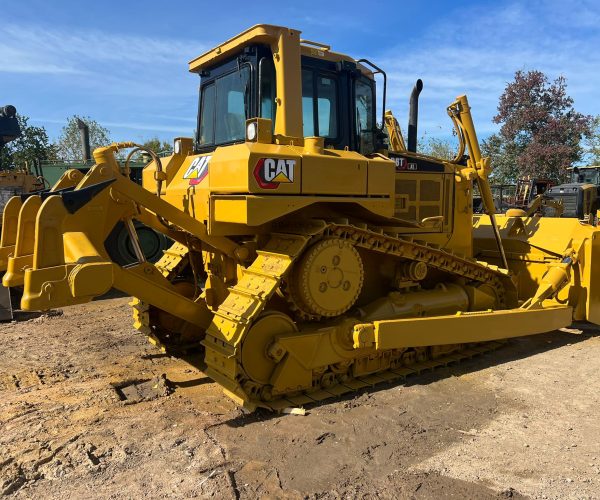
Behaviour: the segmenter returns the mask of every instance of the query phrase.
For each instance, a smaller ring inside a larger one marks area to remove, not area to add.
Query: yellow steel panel
[[[20,211],[23,203],[20,196],[13,196],[8,201],[4,207],[2,217],[2,223],[0,245],[3,247],[14,246],[16,242],[18,222]]]
[[[276,109],[275,128],[274,132],[283,136],[299,138],[303,136],[302,123],[302,105],[300,39],[300,32],[282,27],[277,34],[277,40],[271,44],[271,50],[278,55],[274,59],[276,74],[276,101],[278,105]]]
[[[202,69],[217,62],[222,59],[229,57],[234,52],[239,52],[240,48],[251,43],[269,43],[275,40],[280,30],[287,28],[263,24],[259,24],[252,27],[224,42],[189,62],[189,72],[198,72]]]
[[[572,308],[567,306],[558,307],[536,310],[512,310],[425,318],[379,321],[374,322],[375,328],[375,342],[378,350],[384,350],[396,348],[438,345],[487,341],[547,332],[570,325],[572,320]]]
[[[0,273],[7,270],[9,260],[10,256],[14,253],[15,245],[11,245],[7,246],[0,246]]]
[[[97,262],[77,265],[69,275],[69,279],[71,294],[75,297],[85,297],[92,298],[103,294],[109,291],[114,283],[113,270],[114,265],[110,262]]]
[[[27,268],[31,268],[33,264],[33,253],[28,255],[18,256],[13,256],[9,257],[6,272],[2,278],[2,284],[6,287],[13,287],[22,286],[24,282],[24,273]]]
[[[594,261],[600,261],[600,232],[595,232],[586,248],[587,250],[585,254],[586,264],[584,271],[584,277],[588,290],[586,305],[587,311],[587,320],[596,324],[600,324],[600,274],[598,271],[598,263],[594,269],[593,264]]]
[[[368,166],[367,194],[372,195],[384,195],[392,197],[394,196],[395,164],[392,160],[385,159],[377,157],[378,158],[369,159]]]
[[[208,177],[210,190],[230,193],[239,192],[247,193],[250,189],[249,184],[249,175],[250,151],[245,143],[224,148],[219,148],[213,152],[208,167]],[[180,171],[183,174],[186,164],[185,162]]]
[[[316,203],[354,203],[361,206],[374,213],[385,217],[393,215],[393,198],[370,198],[354,196],[345,198],[339,197],[317,196],[285,196],[233,195],[229,196],[223,195],[213,195],[211,199],[214,208],[216,200],[219,200],[218,214],[215,208],[212,213],[211,226],[211,234],[213,234],[215,224],[226,223],[240,223],[245,218],[247,226],[256,227],[273,221],[285,215],[293,213]],[[244,210],[244,214],[237,213],[236,210]],[[232,217],[228,221],[227,217]]]
[[[304,155],[302,163],[302,194],[340,194],[348,196],[353,195],[367,195],[367,161],[358,153],[331,151],[325,150],[324,155]]]
[[[248,211],[246,197],[238,198],[220,199],[215,196],[213,203],[213,216],[215,221],[220,222],[229,222],[234,223],[247,224]]]

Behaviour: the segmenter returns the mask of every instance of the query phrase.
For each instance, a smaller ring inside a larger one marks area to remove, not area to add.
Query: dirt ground
[[[396,384],[381,387],[307,409],[306,416],[242,413],[204,374],[184,361],[161,355],[132,329],[127,298],[116,298],[65,309],[64,314],[40,316],[0,327],[0,493],[23,498],[128,498],[151,497],[280,498],[600,498],[600,331],[586,326],[580,334],[557,332],[515,340],[490,354]]]

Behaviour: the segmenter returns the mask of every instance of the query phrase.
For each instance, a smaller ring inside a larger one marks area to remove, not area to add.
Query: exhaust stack
[[[413,87],[410,98],[410,100],[408,130],[407,141],[407,150],[411,152],[416,152],[417,146],[417,136],[418,114],[418,102],[419,96],[423,88],[423,83],[421,79],[418,79]]]
[[[77,118],[77,124],[80,131],[81,144],[82,146],[83,160],[87,162],[92,159],[91,154],[90,142],[89,135],[89,128],[86,123],[81,120],[82,119]]]

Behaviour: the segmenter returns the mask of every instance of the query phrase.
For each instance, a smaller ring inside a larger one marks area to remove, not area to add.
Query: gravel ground
[[[182,360],[161,355],[132,329],[128,299],[115,298],[65,309],[64,314],[44,315],[0,326],[0,430],[0,494],[26,498],[69,498],[200,497],[233,498],[600,498],[600,330],[579,324],[580,334],[556,332],[511,341],[498,350],[464,363],[410,379],[407,383],[384,386],[307,409],[306,416],[243,413],[200,370]]]

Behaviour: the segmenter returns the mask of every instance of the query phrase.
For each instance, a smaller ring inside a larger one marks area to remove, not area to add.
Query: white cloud
[[[569,94],[574,97],[576,109],[585,114],[600,114],[597,85],[600,75],[600,54],[596,49],[600,44],[600,32],[596,29],[600,20],[600,4],[593,2],[554,1],[538,2],[515,1],[494,7],[478,7],[456,12],[452,17],[430,27],[428,35],[409,46],[402,44],[380,52],[379,57],[372,58],[388,71],[389,91],[389,105],[403,122],[407,112],[408,96],[416,77],[423,78],[425,86],[421,99],[422,118],[420,131],[436,135],[450,134],[450,123],[446,118],[445,108],[456,95],[467,93],[478,129],[483,136],[498,128],[490,122],[496,111],[498,99],[508,81],[512,80],[515,71],[537,69],[546,73],[551,80],[563,74],[567,79]]]
[[[100,125],[107,127],[111,130],[115,129],[119,129],[168,133],[175,134],[183,134],[189,136],[193,134],[195,126],[191,125],[187,127],[181,126],[166,125],[162,122],[157,124],[149,122],[126,122],[120,121],[116,122],[106,121],[102,121]],[[63,120],[52,118],[38,118],[29,119],[32,123],[36,123],[44,125],[50,124],[61,125],[61,126],[65,125],[65,120]]]
[[[197,108],[197,75],[190,75],[187,66],[188,61],[206,51],[213,44],[206,40],[104,32],[74,28],[70,30],[38,24],[13,23],[0,23],[0,75],[4,84],[2,98],[14,101],[19,110],[30,116],[33,121],[45,124],[52,138],[56,138],[68,116],[74,114],[89,115],[115,132],[116,139],[127,139],[133,130],[150,132],[165,137],[193,133]]]
[[[408,96],[416,78],[421,77],[426,85],[421,98],[420,134],[448,136],[452,131],[444,109],[457,95],[466,93],[469,97],[478,130],[483,137],[498,128],[491,121],[496,111],[498,98],[516,70],[540,69],[552,79],[560,75],[567,77],[569,93],[575,98],[575,108],[584,113],[600,114],[597,84],[600,71],[600,29],[600,3],[592,0],[536,1],[514,0],[502,4],[454,8],[443,20],[429,24],[425,35],[411,38],[411,30],[390,31],[388,41],[359,53],[350,51],[357,58],[365,55],[388,72],[388,104],[402,124],[406,123]],[[84,114],[115,128],[124,128],[124,122],[140,130],[163,131],[165,136],[194,127],[197,108],[197,76],[187,73],[187,62],[222,40],[171,38],[151,33],[140,35],[78,29],[68,29],[12,22],[0,24],[0,70],[3,84],[3,98],[15,101],[20,109],[32,108],[31,117],[44,116],[63,124],[69,114]],[[330,42],[332,28],[328,20],[292,8],[285,12],[287,18],[300,20],[297,28],[310,30],[310,38]],[[354,16],[343,25],[353,34],[364,22]],[[38,87],[19,88],[32,81],[38,82]],[[368,47],[368,36],[360,30],[360,36]],[[54,126],[53,135],[61,129]]]
[[[136,66],[178,65],[182,66],[189,60],[205,51],[207,47],[196,40],[171,39],[109,33],[105,32],[49,29],[39,25],[20,25],[8,24],[0,27],[0,59],[2,63],[0,71],[7,72],[60,73],[80,72],[100,73],[102,69],[99,65],[126,63]]]

